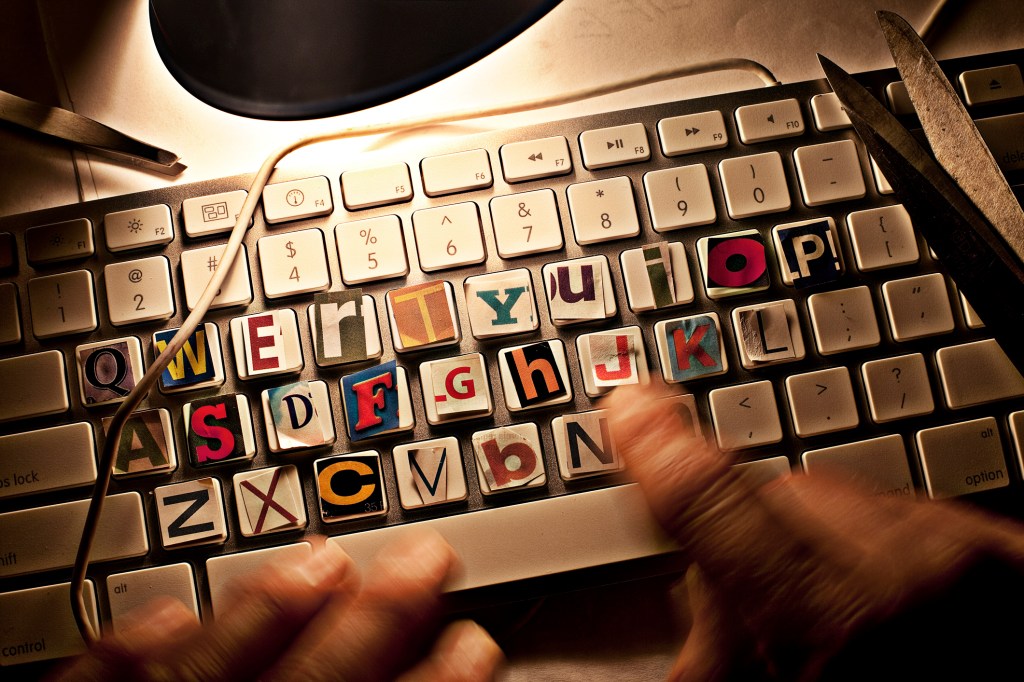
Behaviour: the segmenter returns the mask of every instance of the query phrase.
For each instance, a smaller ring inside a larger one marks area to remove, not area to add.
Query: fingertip
[[[356,570],[355,561],[336,543],[327,541],[314,548],[311,555],[285,573],[292,581],[319,590],[329,589],[356,577]]]
[[[120,618],[116,628],[117,636],[137,642],[145,641],[151,644],[157,641],[167,641],[172,640],[182,633],[197,627],[199,623],[195,613],[180,601],[168,596],[158,596],[141,606],[133,609]]]
[[[423,586],[440,585],[458,565],[458,558],[453,548],[438,532],[430,528],[421,528],[405,534],[383,548],[374,559],[375,575],[385,574],[387,578],[407,584],[414,584]]]
[[[475,622],[466,620],[456,622],[446,628],[439,641],[437,649],[438,655],[446,661],[448,666],[455,674],[455,679],[466,680],[485,680],[492,679],[499,666],[504,661],[504,655],[500,648],[486,630]]]

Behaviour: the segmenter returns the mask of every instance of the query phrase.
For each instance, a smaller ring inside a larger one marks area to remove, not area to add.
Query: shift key
[[[92,484],[97,479],[97,470],[93,429],[89,422],[79,422],[39,430],[0,436],[0,499],[41,492],[58,490]]]
[[[0,514],[0,578],[69,567],[73,566],[90,501],[82,500]],[[136,491],[109,496],[106,500],[98,526],[91,555],[91,561],[99,562],[145,555],[149,549],[141,496]]]

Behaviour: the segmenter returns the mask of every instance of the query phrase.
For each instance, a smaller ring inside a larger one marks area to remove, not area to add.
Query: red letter
[[[264,357],[260,349],[275,346],[276,342],[273,335],[269,336],[261,336],[257,333],[259,329],[274,325],[274,316],[269,314],[247,318],[249,336],[250,357],[253,371],[278,368],[281,359],[275,355]]]
[[[455,368],[448,373],[445,379],[445,387],[447,394],[457,399],[469,399],[475,397],[475,384],[471,378],[462,382],[457,387],[454,382],[457,376],[463,374],[471,374],[471,368],[464,366]]]
[[[533,477],[535,471],[537,455],[528,444],[520,442],[513,442],[508,444],[503,448],[499,449],[495,438],[482,443],[481,445],[497,487],[505,487],[510,481]],[[505,463],[513,456],[518,458],[520,465],[514,470],[510,470]]]
[[[683,329],[676,329],[672,331],[675,350],[676,362],[678,369],[685,370],[690,368],[690,358],[694,357],[702,365],[706,367],[712,367],[716,365],[715,361],[699,344],[711,325],[699,325],[688,340]]]
[[[203,438],[218,442],[220,446],[215,449],[206,444],[197,446],[196,451],[197,458],[201,463],[210,460],[219,460],[228,456],[233,452],[235,444],[235,437],[231,430],[225,427],[213,424],[208,424],[204,421],[209,417],[216,419],[224,419],[227,415],[226,405],[222,403],[217,404],[201,406],[192,413],[190,420],[191,429],[197,435]]]
[[[383,419],[377,414],[376,409],[385,409],[385,397],[384,390],[376,387],[382,385],[388,389],[392,388],[392,375],[389,371],[375,377],[356,383],[351,386],[356,395],[358,419],[354,429],[360,431],[382,423]]]
[[[596,378],[601,381],[620,380],[628,378],[632,373],[629,357],[629,337],[624,335],[614,336],[616,345],[616,355],[619,366],[615,369],[610,369],[608,365],[602,364],[594,364]]]

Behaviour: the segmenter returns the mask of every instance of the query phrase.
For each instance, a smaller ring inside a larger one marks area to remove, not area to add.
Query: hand
[[[240,581],[233,605],[210,624],[202,627],[190,610],[176,600],[164,599],[129,615],[129,623],[115,635],[104,638],[61,673],[61,679],[90,680],[197,680],[266,679],[341,680],[466,681],[491,679],[501,659],[501,651],[483,629],[470,621],[455,622],[437,635],[442,586],[458,562],[453,550],[435,531],[422,531],[408,535],[382,550],[362,581],[352,560],[334,543],[322,543],[304,563],[271,568],[251,580]]]
[[[687,576],[693,617],[693,626],[672,674],[676,680],[722,680],[735,670],[736,661],[755,662],[763,674],[790,679],[813,679],[837,652],[861,633],[941,592],[984,559],[993,557],[1024,572],[1024,530],[1014,523],[951,503],[919,502],[870,495],[844,481],[798,474],[761,486],[729,467],[730,459],[699,440],[687,442],[674,412],[650,386],[618,388],[605,400],[617,446],[658,520],[693,564]]]

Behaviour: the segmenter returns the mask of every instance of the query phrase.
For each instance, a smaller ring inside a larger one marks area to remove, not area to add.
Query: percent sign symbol
[[[372,229],[363,229],[358,232],[360,237],[364,238],[364,244],[368,245],[377,243],[377,238],[372,235]]]

